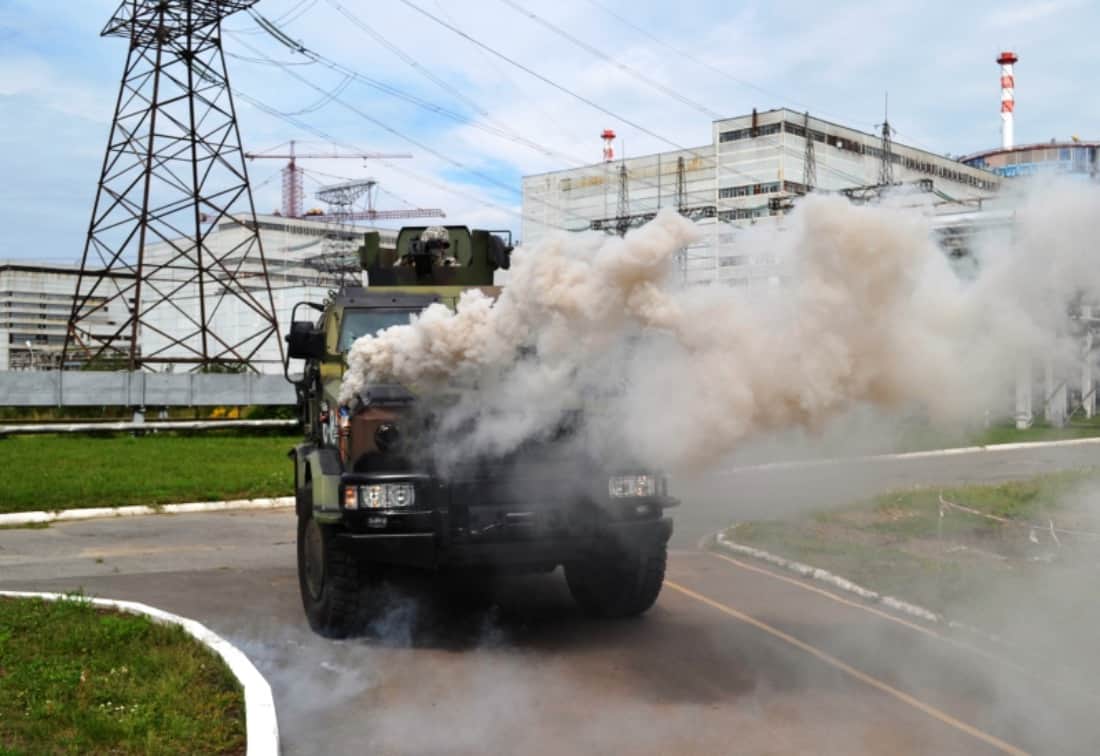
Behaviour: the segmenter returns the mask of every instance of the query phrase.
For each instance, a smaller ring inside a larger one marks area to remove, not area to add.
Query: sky
[[[711,119],[785,106],[869,131],[882,121],[885,92],[896,141],[955,156],[1000,145],[998,51],[1016,51],[1016,143],[1100,136],[1100,104],[1086,78],[1099,62],[1093,31],[1100,26],[1100,4],[1087,0],[1057,0],[900,3],[696,0],[675,3],[605,0],[262,0],[254,7],[301,45],[381,86],[373,87],[284,48],[244,12],[225,20],[224,44],[245,150],[261,152],[296,139],[303,149],[413,153],[413,159],[379,161],[333,160],[306,162],[308,200],[322,183],[370,176],[379,182],[378,208],[440,207],[452,224],[520,230],[521,176],[600,160],[602,129],[614,128],[628,156],[710,143]],[[98,36],[119,0],[0,0],[0,259],[79,262],[126,54],[125,40]],[[279,160],[257,160],[248,165],[259,213],[280,207]],[[488,50],[496,51],[621,118],[644,126],[648,135],[513,66]],[[482,48],[413,9],[414,4],[488,47]],[[294,119],[298,125],[252,105],[245,96]],[[393,90],[419,98],[421,107],[393,95]],[[576,44],[546,27],[553,24],[583,44]],[[317,131],[338,140],[339,147],[324,143]]]

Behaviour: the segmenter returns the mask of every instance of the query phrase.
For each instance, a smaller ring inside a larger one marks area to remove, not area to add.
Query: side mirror
[[[324,332],[315,328],[314,323],[307,321],[293,321],[286,337],[288,348],[287,352],[290,359],[318,359],[324,356],[325,346]]]

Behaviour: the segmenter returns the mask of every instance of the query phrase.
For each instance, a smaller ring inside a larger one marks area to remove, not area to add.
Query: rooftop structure
[[[965,207],[990,196],[1001,185],[999,176],[948,157],[892,140],[885,152],[882,136],[786,109],[775,109],[712,122],[712,142],[695,148],[627,158],[523,177],[523,240],[528,243],[557,230],[614,229],[641,225],[663,207],[675,207],[711,231],[680,259],[686,281],[727,280],[741,284],[778,275],[773,261],[748,259],[734,248],[733,241],[739,227],[784,216],[794,199],[810,191],[861,192],[878,187],[884,159],[890,163],[894,184],[917,186],[933,205]],[[630,200],[623,219],[620,199],[623,194]]]
[[[990,149],[962,157],[961,162],[973,167],[986,170],[1006,178],[1030,176],[1041,174],[1076,174],[1095,178],[1100,172],[1098,157],[1100,142],[1095,140],[1085,141],[1077,139],[1063,140],[1052,139],[1048,142],[1027,144],[1005,148]]]

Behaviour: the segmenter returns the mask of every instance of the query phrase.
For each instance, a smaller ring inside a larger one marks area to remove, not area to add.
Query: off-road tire
[[[310,627],[320,635],[331,638],[343,638],[363,630],[369,620],[369,604],[372,591],[377,581],[376,571],[353,554],[337,535],[337,527],[316,522],[312,517],[312,492],[298,490],[298,506],[297,556],[299,583],[303,605]],[[311,587],[310,566],[320,567],[319,590]],[[314,538],[313,550],[316,561],[312,566],[307,564],[307,538]]]
[[[565,577],[572,596],[586,615],[602,618],[619,618],[636,616],[645,612],[655,603],[663,584],[667,560],[667,547],[665,543],[645,545],[634,545],[610,550],[603,555],[565,565]]]

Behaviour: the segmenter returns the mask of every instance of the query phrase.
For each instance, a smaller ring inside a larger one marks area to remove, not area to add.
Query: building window
[[[780,182],[764,182],[764,183],[740,185],[738,186],[720,188],[719,193],[720,198],[726,199],[738,197],[772,193],[780,191]]]

